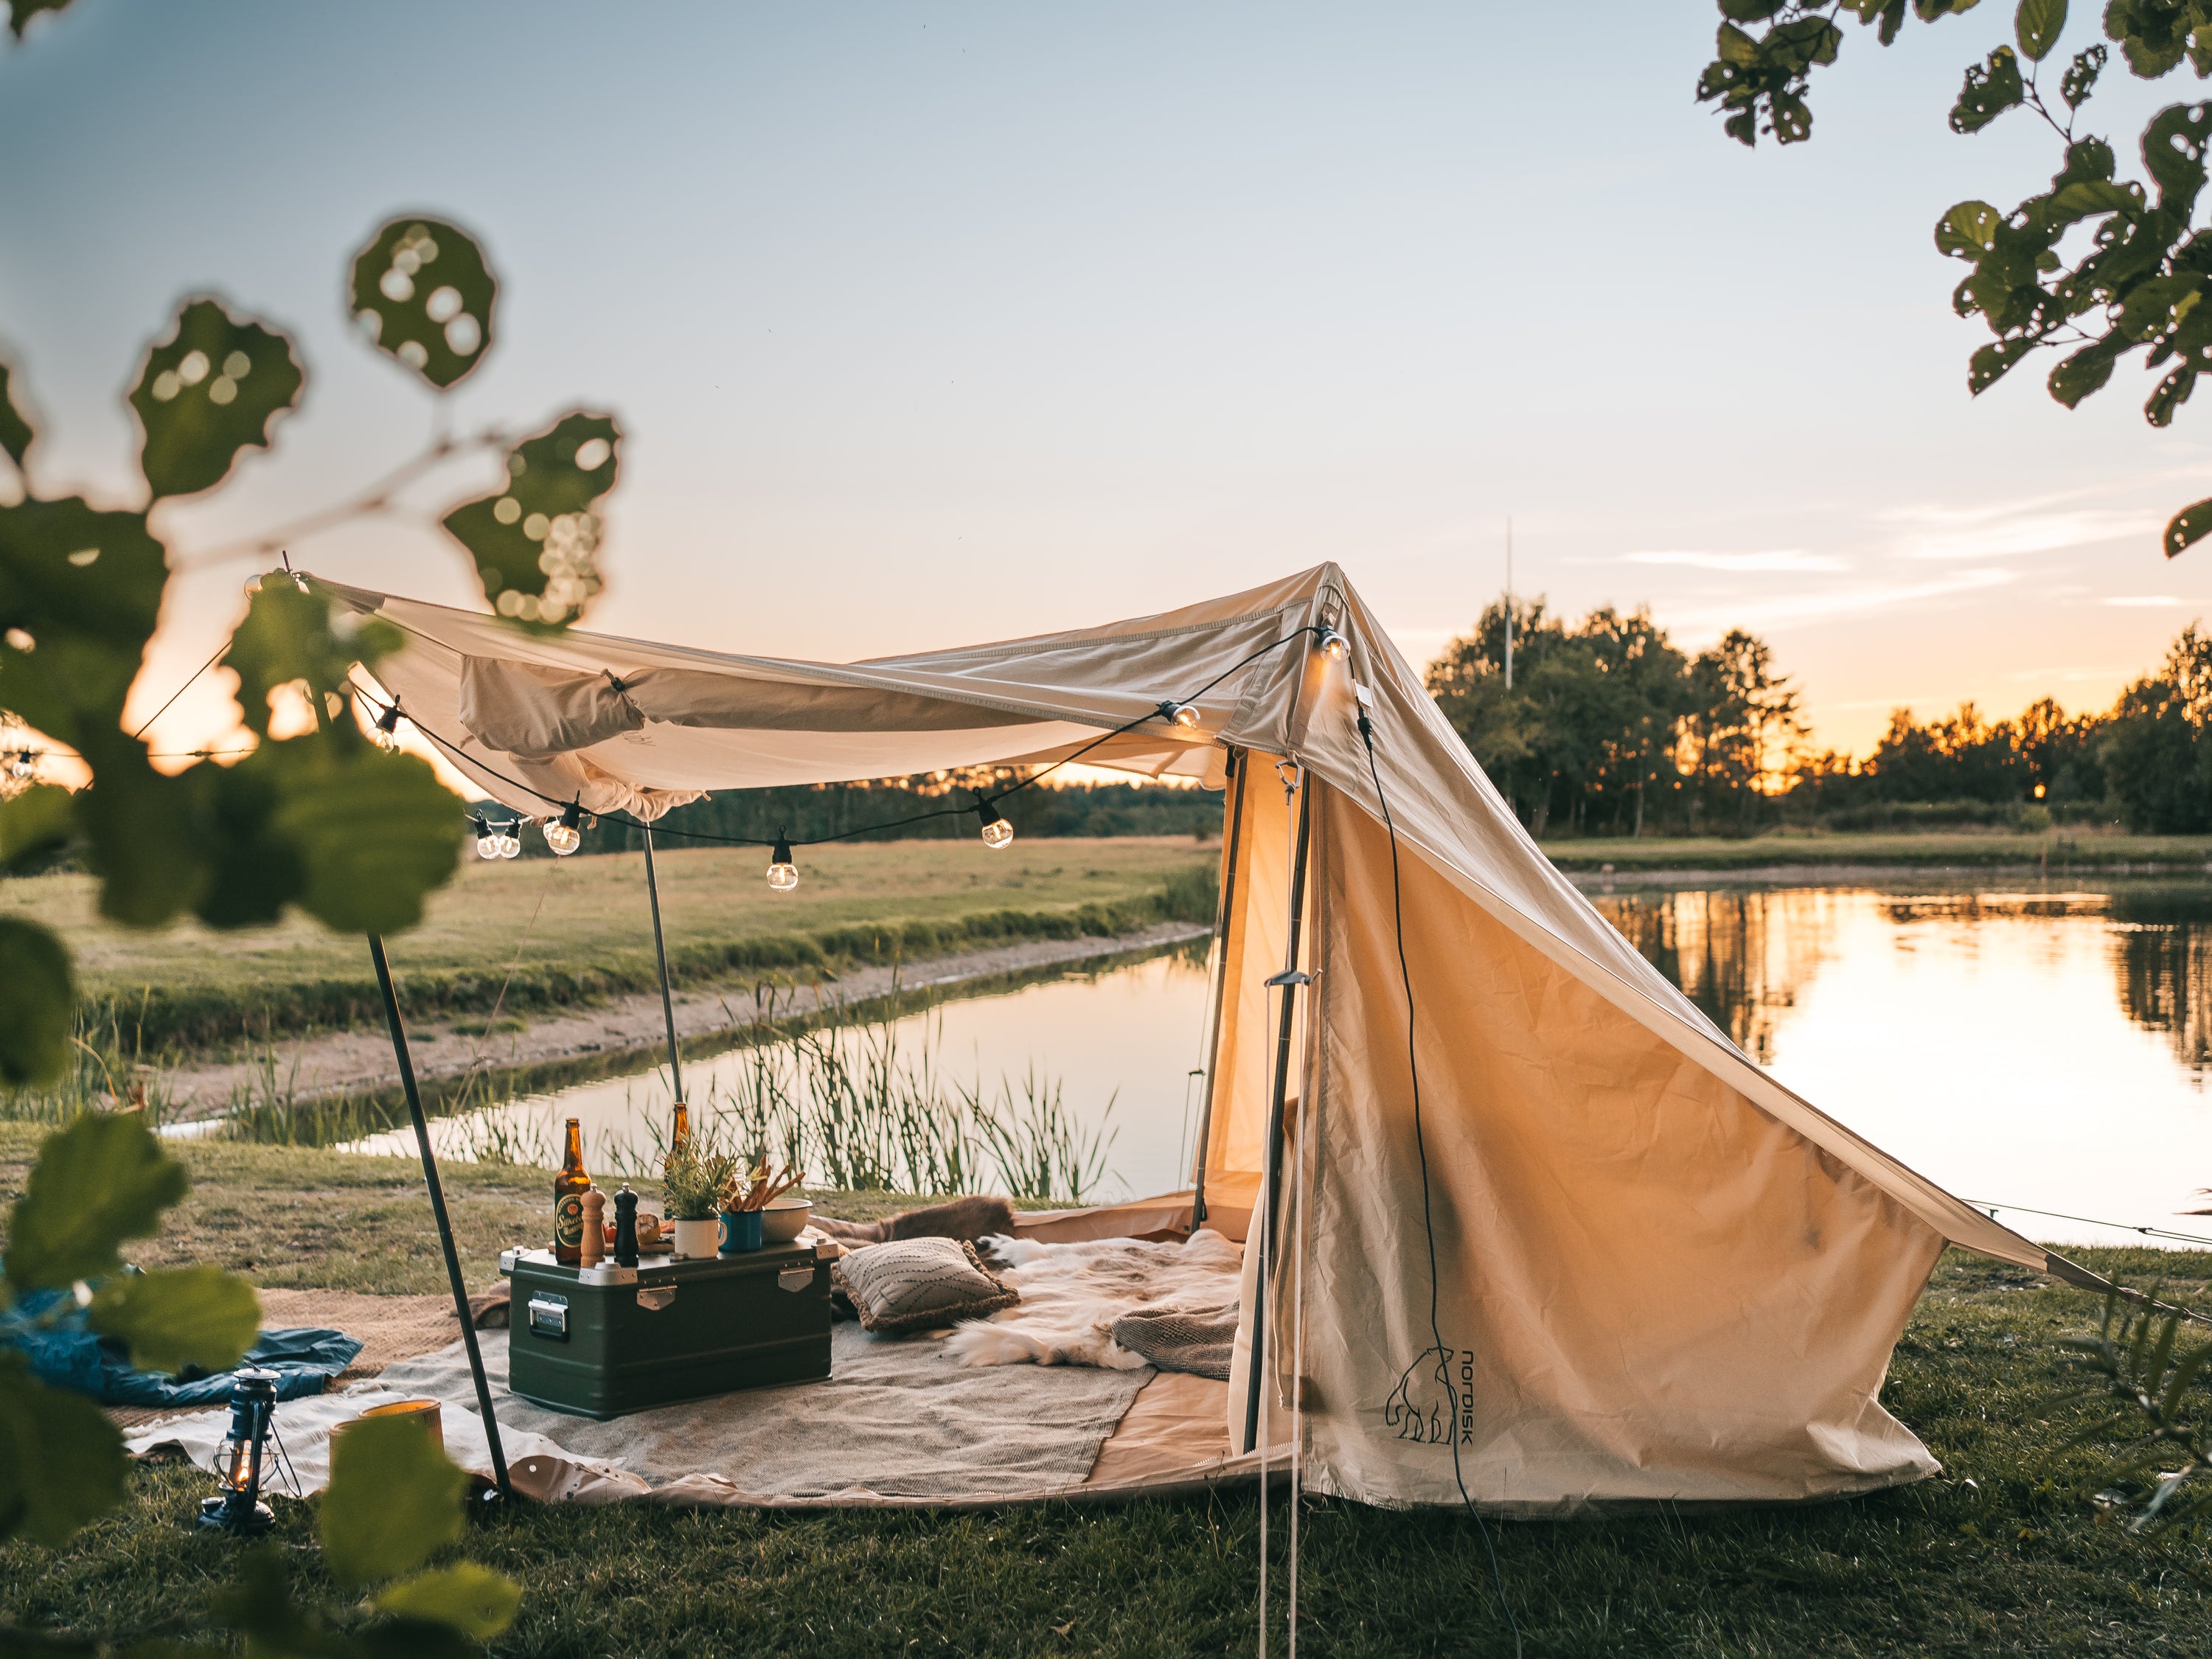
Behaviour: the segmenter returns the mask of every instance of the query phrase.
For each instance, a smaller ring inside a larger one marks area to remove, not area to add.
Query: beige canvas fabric
[[[410,643],[377,670],[383,684],[488,794],[527,814],[566,804],[652,818],[704,790],[893,775],[969,763],[1049,763],[1133,720],[1141,723],[1084,757],[1142,774],[1222,781],[1233,749],[1246,819],[1231,877],[1212,1115],[1200,1163],[1208,1199],[1249,1212],[1261,1197],[1279,1004],[1261,982],[1284,965],[1294,802],[1285,803],[1276,757],[1299,763],[1312,823],[1305,969],[1294,1052],[1286,1261],[1305,1271],[1302,1314],[1288,1267],[1270,1291],[1268,1399],[1291,1398],[1291,1345],[1304,1334],[1310,1479],[1322,1488],[1380,1502],[1458,1502],[1546,1509],[1602,1499],[1780,1499],[1856,1491],[1926,1474],[1934,1464],[1876,1398],[1892,1345],[1945,1240],[2015,1263],[2088,1279],[1887,1156],[1765,1074],[1621,937],[1540,854],[1336,567],[1323,566],[1264,588],[1106,627],[845,665],[731,655],[580,634],[538,639],[491,618],[345,587],[332,592],[400,625]],[[1428,1162],[1425,1225],[1382,802],[1395,822]],[[1438,1325],[1453,1370],[1439,1382],[1429,1331],[1431,1231]],[[1196,703],[1196,731],[1143,718],[1162,698]],[[1231,1448],[1242,1447],[1246,1341],[1230,1390]],[[1373,769],[1356,725],[1361,687],[1373,702]],[[1349,641],[1343,662],[1312,648],[1322,626]]]

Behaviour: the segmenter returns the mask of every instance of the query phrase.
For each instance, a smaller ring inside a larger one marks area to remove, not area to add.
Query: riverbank
[[[1844,878],[1860,873],[2015,872],[2025,870],[2117,874],[2200,873],[2212,870],[2212,836],[2158,836],[2057,831],[2041,834],[1979,833],[1875,834],[1774,833],[1741,838],[1704,837],[1597,838],[1543,842],[1542,849],[1558,869],[1573,875],[1662,876],[1680,882],[1715,876],[1738,879]]]
[[[2197,1545],[2132,1535],[2103,1519],[2092,1499],[2107,1478],[2100,1455],[2067,1443],[2097,1415],[2095,1402],[2062,1400],[2053,1373],[2058,1338],[2094,1328],[2097,1297],[1953,1251],[1943,1257],[1896,1348],[1881,1400],[1943,1462],[1941,1477],[1863,1498],[1815,1504],[1490,1524],[1505,1591],[1531,1654],[1687,1653],[1875,1656],[2185,1651],[2212,1619],[2212,1597]],[[498,1651],[516,1654],[726,1651],[823,1655],[1197,1655],[1249,1645],[1259,1553],[1257,1497],[1240,1491],[1102,1508],[1062,1504],[955,1514],[690,1512],[655,1507],[526,1506],[472,1528],[466,1553],[524,1585],[523,1613]],[[417,1170],[408,1161],[218,1142],[179,1148],[194,1186],[157,1237],[131,1252],[143,1266],[215,1261],[270,1287],[434,1297],[443,1287]],[[1353,1658],[1513,1650],[1474,1522],[1453,1511],[1395,1512],[1314,1498],[1304,1513],[1300,1568],[1302,1626],[1315,1650]],[[0,1614],[82,1635],[154,1632],[187,1643],[204,1634],[205,1599],[233,1571],[186,1522],[210,1478],[188,1468],[133,1468],[125,1504],[56,1551],[21,1540],[0,1547]],[[456,1164],[445,1174],[469,1283],[493,1284],[499,1247],[538,1235],[549,1198],[544,1170]],[[2078,1260],[2195,1303],[2212,1293],[2212,1254],[2074,1249]],[[311,1596],[339,1600],[313,1540],[310,1507],[277,1495],[273,1541]],[[19,1191],[37,1136],[0,1125],[0,1201]],[[1273,1515],[1277,1573],[1285,1514]]]

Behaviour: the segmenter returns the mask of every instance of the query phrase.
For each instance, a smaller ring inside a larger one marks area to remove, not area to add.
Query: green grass
[[[2053,1339],[2094,1325],[2096,1299],[1956,1252],[1946,1256],[1897,1349],[1884,1401],[1946,1463],[1944,1477],[1866,1498],[1810,1506],[1491,1524],[1529,1656],[1944,1656],[2203,1653],[2212,1621],[2212,1569],[2203,1538],[2139,1539],[2094,1517],[2099,1458],[2062,1443],[2084,1413],[2056,1403],[2048,1376]],[[526,1585],[522,1619],[494,1650],[514,1655],[1197,1655],[1251,1650],[1257,1498],[1246,1492],[1098,1509],[1058,1505],[951,1515],[689,1513],[650,1507],[526,1509],[477,1522],[466,1550]],[[168,1231],[140,1255],[150,1263],[216,1246],[264,1283],[441,1289],[420,1187],[398,1161],[216,1144],[184,1149],[198,1186]],[[1315,1656],[1510,1654],[1474,1524],[1462,1516],[1317,1502],[1304,1518],[1302,1645]],[[186,1524],[208,1478],[190,1469],[137,1469],[126,1504],[58,1552],[20,1543],[0,1547],[0,1613],[82,1631],[200,1632],[206,1595],[227,1579],[238,1552]],[[496,1245],[540,1220],[542,1173],[453,1169],[451,1184],[475,1283]],[[2212,1291],[2212,1254],[2079,1249],[2088,1263],[2203,1303]],[[278,1498],[276,1546],[314,1594],[348,1601],[323,1575],[306,1506]],[[0,1194],[18,1185],[34,1138],[0,1127]],[[339,1249],[295,1246],[319,1215]]]
[[[1164,918],[1212,921],[1214,859],[1187,837],[1024,842],[996,853],[969,842],[895,842],[808,848],[797,893],[775,896],[764,884],[764,858],[750,849],[684,848],[659,854],[659,872],[672,977],[690,983],[762,971],[807,980],[848,963],[912,960],[958,948],[1007,940],[1125,933]],[[147,933],[100,921],[92,878],[64,873],[0,881],[0,915],[22,915],[58,929],[76,955],[83,993],[114,1005],[150,1050],[198,1048],[382,1018],[364,945],[296,915],[273,927],[220,933],[190,924]],[[617,854],[562,860],[465,861],[454,881],[432,896],[423,924],[388,943],[411,1018],[521,1014],[589,1002],[655,984],[642,854]]]
[[[2202,870],[2212,863],[2212,837],[2087,834],[2063,830],[2043,834],[1981,833],[1770,833],[1747,838],[1698,837],[1598,838],[1546,842],[1542,849],[1559,869],[1595,872],[1608,862],[1620,872],[1681,870],[1711,872],[1819,866],[1870,866],[1920,869],[2033,866],[2067,870]]]

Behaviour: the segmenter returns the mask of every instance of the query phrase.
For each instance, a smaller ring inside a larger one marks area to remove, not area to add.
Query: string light
[[[780,826],[773,850],[771,861],[767,871],[767,882],[771,890],[779,892],[793,891],[799,884],[799,876],[786,833]]]
[[[581,840],[580,828],[581,815],[580,804],[573,802],[563,808],[558,818],[547,820],[544,827],[544,834],[548,845],[557,856],[566,857],[578,850]]]
[[[379,747],[388,751],[398,748],[398,728],[402,717],[397,699],[381,712],[374,723],[374,738]]]
[[[496,838],[496,849],[498,856],[510,860],[520,856],[521,844],[517,832],[520,827],[520,820],[510,820],[503,828]]]
[[[1348,641],[1332,627],[1324,626],[1320,629],[1317,637],[1317,648],[1323,656],[1331,660],[1342,660],[1347,656],[1349,649]]]
[[[471,814],[470,820],[477,833],[477,850],[481,860],[495,860],[501,855],[501,836],[495,833],[491,827],[481,815]]]
[[[1201,720],[1200,711],[1194,705],[1177,702],[1170,698],[1158,703],[1158,713],[1162,718],[1183,729],[1195,729]]]
[[[994,849],[1002,849],[1011,844],[1015,836],[1014,827],[997,811],[994,801],[988,798],[980,798],[975,805],[981,822],[981,838],[986,846]]]
[[[7,769],[9,777],[15,781],[27,781],[32,778],[36,769],[36,757],[31,750],[21,750],[11,756],[7,762]]]

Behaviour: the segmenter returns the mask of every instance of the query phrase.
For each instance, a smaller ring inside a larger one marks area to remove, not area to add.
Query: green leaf
[[[2144,206],[2140,185],[2107,181],[2081,181],[2066,185],[2051,198],[2048,222],[2056,228],[2098,214],[2118,213],[2132,219],[2141,214]]]
[[[353,1425],[333,1443],[330,1483],[321,1500],[317,1525],[330,1571],[343,1584],[360,1585],[406,1573],[460,1535],[465,1475],[419,1425],[392,1419],[370,1419]]]
[[[26,724],[81,750],[101,732],[112,732],[158,617],[167,576],[164,550],[148,532],[143,514],[95,511],[77,497],[58,501],[25,501],[0,509],[0,705],[14,711]]]
[[[152,347],[129,401],[144,428],[140,466],[155,499],[194,494],[221,482],[245,447],[267,447],[272,421],[295,405],[305,378],[288,339],[252,320],[235,319],[216,300],[201,297],[182,307],[169,338]]]
[[[447,1568],[424,1572],[392,1584],[375,1599],[380,1612],[447,1625],[478,1642],[489,1641],[509,1627],[519,1610],[522,1591],[514,1581],[475,1563],[462,1562]]]
[[[193,820],[194,788],[186,777],[158,773],[149,763],[143,745],[111,731],[80,736],[80,746],[95,765],[96,781],[72,799],[76,821],[86,837],[88,863],[101,879],[100,907],[102,916],[126,925],[145,927],[161,926],[195,907],[208,884],[209,866]]]
[[[2091,94],[2107,58],[2107,49],[2100,44],[2090,47],[2077,54],[2061,78],[2060,96],[2070,109],[2078,107]]]
[[[283,799],[274,771],[278,763],[258,753],[229,767],[203,762],[181,775],[192,792],[199,833],[196,839],[206,859],[208,879],[194,906],[195,914],[211,927],[231,928],[273,923],[300,895],[306,881],[299,848],[276,823]],[[330,742],[319,738],[292,740],[297,742]]]
[[[28,421],[15,406],[11,388],[11,371],[9,365],[0,362],[0,450],[4,450],[20,470],[23,466],[27,452],[35,434]]]
[[[507,457],[507,488],[458,507],[446,517],[444,526],[475,558],[485,595],[500,614],[544,631],[555,630],[578,618],[602,585],[596,558],[601,526],[592,507],[616,483],[621,435],[616,422],[607,416],[576,411],[518,445]]]
[[[274,823],[295,848],[304,875],[298,903],[338,932],[400,933],[420,921],[426,895],[449,878],[458,864],[465,817],[459,799],[439,782],[431,765],[418,757],[357,746],[343,753],[317,739],[299,739],[264,748],[281,799]]]
[[[161,1212],[183,1199],[189,1184],[184,1167],[167,1157],[140,1115],[88,1113],[46,1138],[11,1215],[3,1268],[12,1292],[66,1285],[118,1269],[118,1247],[125,1239],[152,1236],[158,1230]]]
[[[2197,372],[2194,368],[2184,366],[2170,372],[2154,390],[2145,406],[2146,418],[2152,426],[2163,428],[2170,423],[2179,405],[2187,400],[2192,392]]]
[[[349,288],[352,310],[367,338],[442,392],[469,374],[489,348],[497,285],[477,241],[447,221],[411,215],[385,225],[355,258]]]
[[[1720,27],[1717,37],[1717,56],[1723,64],[1740,68],[1751,68],[1758,64],[1759,58],[1759,43],[1741,29],[1724,21]]]
[[[256,1339],[261,1314],[254,1289],[247,1282],[210,1266],[198,1266],[111,1277],[101,1285],[90,1309],[90,1322],[95,1330],[123,1340],[140,1369],[173,1373],[192,1365],[211,1373],[233,1369]]]
[[[2083,398],[2099,390],[2108,381],[2118,354],[2126,348],[2125,341],[2112,335],[2068,356],[2053,369],[2046,382],[2052,397],[2069,409],[2076,406]]]
[[[70,791],[57,785],[35,784],[11,799],[0,801],[0,871],[14,871],[47,855],[66,842],[72,828],[72,798]]]
[[[2035,348],[2039,342],[2030,338],[1991,342],[1975,351],[1970,359],[1969,392],[1977,396],[1991,386]]]
[[[2067,0],[2020,0],[2015,16],[2015,33],[2021,55],[2030,61],[2039,63],[2049,54],[2063,29],[2067,18]]]
[[[43,13],[58,13],[67,9],[73,0],[9,0],[9,27],[15,38],[21,41],[32,19]]]
[[[1788,0],[1718,0],[1719,10],[1723,17],[1735,23],[1748,23],[1765,21],[1783,9]]]
[[[301,1605],[293,1596],[284,1560],[265,1544],[251,1550],[240,1563],[234,1580],[210,1598],[210,1609],[222,1626],[247,1637],[246,1653],[256,1659],[305,1659],[304,1656],[345,1653],[349,1650],[326,1633],[313,1607]]]
[[[2160,191],[2160,206],[2185,215],[2191,211],[2206,178],[2204,157],[2208,138],[2212,138],[2212,103],[2193,106],[2176,105],[2160,111],[2145,129],[2141,147],[2146,166]]]
[[[399,647],[402,636],[391,623],[374,618],[356,620],[347,611],[348,631],[340,633],[333,602],[322,592],[304,592],[290,580],[279,574],[263,580],[221,662],[240,678],[238,697],[244,720],[260,737],[267,738],[271,717],[270,694],[281,687],[305,681],[311,696],[345,694],[355,662],[369,666]]]
[[[82,1396],[46,1389],[33,1378],[22,1354],[0,1348],[0,1539],[21,1533],[48,1546],[60,1546],[81,1526],[122,1502],[128,1466],[120,1433],[97,1405]]]
[[[2162,540],[2165,551],[2169,558],[2178,556],[2212,531],[2212,498],[2191,505],[2174,516],[2165,530]]]
[[[1993,205],[1977,199],[1955,204],[1941,216],[1935,233],[1938,252],[1953,257],[1978,258],[1990,248],[2002,217]]]
[[[1953,131],[1966,135],[1980,131],[2005,111],[2023,102],[2026,87],[2013,48],[2001,46],[1991,52],[1984,65],[1970,65],[1965,72],[1964,85],[1948,119]]]
[[[69,953],[57,935],[40,925],[15,916],[0,916],[0,1081],[12,1086],[43,1085],[58,1075],[68,1060],[76,990]]]

